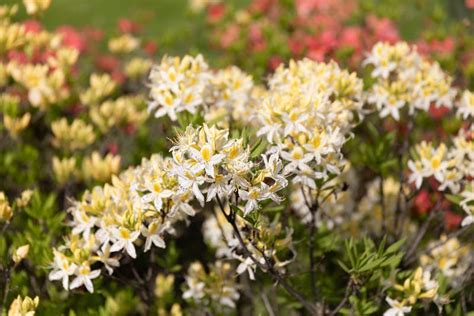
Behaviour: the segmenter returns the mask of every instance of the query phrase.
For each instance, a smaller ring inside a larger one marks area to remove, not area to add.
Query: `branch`
[[[444,245],[452,239],[458,237],[470,229],[470,225],[469,225],[462,228],[447,235],[447,236],[446,240],[442,241],[439,242],[428,248],[421,253],[423,254],[429,253],[434,249]],[[406,265],[411,264],[414,260],[415,257],[412,257],[407,260]]]

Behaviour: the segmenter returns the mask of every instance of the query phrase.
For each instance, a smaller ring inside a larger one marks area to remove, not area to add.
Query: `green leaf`
[[[404,238],[400,240],[391,245],[386,249],[385,254],[391,254],[399,250],[404,243],[405,243],[406,239]]]
[[[342,261],[338,260],[337,261],[337,262],[340,266],[345,272],[350,273],[351,271],[352,270],[348,268]]]
[[[450,201],[454,203],[459,205],[463,198],[459,195],[447,194],[443,195]]]

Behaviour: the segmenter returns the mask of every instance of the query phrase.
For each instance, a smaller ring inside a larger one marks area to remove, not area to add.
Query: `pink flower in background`
[[[61,26],[55,31],[60,34],[61,34],[63,38],[63,42],[64,46],[71,47],[76,49],[80,52],[84,52],[86,48],[86,41],[83,35],[77,31],[77,30],[70,26]]]
[[[372,44],[379,41],[393,43],[401,39],[398,31],[395,25],[392,21],[387,18],[379,18],[374,15],[368,15],[366,18],[366,23],[369,31],[373,34],[374,38]]]
[[[220,38],[220,46],[225,49],[229,48],[239,37],[240,33],[240,27],[236,24],[230,24],[225,30],[222,34]]]
[[[421,54],[425,55],[434,54],[450,54],[454,51],[456,44],[455,40],[451,36],[441,40],[434,39],[429,41],[421,39],[417,43],[418,50]]]
[[[262,26],[259,24],[255,23],[255,24],[250,25],[248,38],[249,42],[250,48],[252,51],[257,52],[264,50],[267,46],[266,40],[264,39],[262,30]]]
[[[84,38],[85,38],[87,42],[91,41],[95,41],[97,42],[102,40],[104,36],[104,32],[101,29],[88,26],[90,27],[86,27],[82,30],[82,34]]]
[[[141,30],[141,26],[137,23],[129,19],[126,18],[122,18],[118,21],[117,25],[120,32],[125,33],[136,33],[140,31]]]
[[[20,64],[24,64],[28,63],[29,59],[25,52],[12,50],[7,53],[8,60],[13,61],[15,61]]]
[[[474,9],[474,0],[465,0],[465,6],[470,9]]]
[[[309,50],[306,55],[309,58],[316,61],[320,62],[324,61],[327,52],[324,48],[320,47],[321,48],[317,48]]]
[[[23,23],[23,24],[27,33],[31,33],[35,34],[41,32],[42,30],[43,29],[41,23],[36,20],[28,20]]]
[[[351,26],[353,27],[348,27],[343,30],[340,36],[339,41],[339,46],[345,47],[349,47],[353,48],[356,52],[358,52],[362,51],[363,47],[362,40],[362,32],[361,28],[356,26]]]
[[[302,34],[298,34],[288,39],[288,45],[291,53],[295,56],[300,56],[304,50],[304,43],[302,39]]]

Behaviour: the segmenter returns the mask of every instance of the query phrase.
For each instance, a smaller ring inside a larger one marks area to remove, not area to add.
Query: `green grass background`
[[[208,52],[205,37],[205,21],[203,15],[194,15],[189,12],[188,0],[52,0],[51,6],[42,17],[42,21],[49,30],[65,24],[78,27],[93,26],[104,30],[106,34],[118,33],[116,25],[119,18],[128,18],[142,25],[142,34],[146,37],[156,40],[161,49],[165,49],[167,54],[201,51]],[[22,0],[0,0],[1,2],[6,1],[7,4],[20,4],[20,17],[25,15]],[[249,0],[233,0],[225,2],[237,7],[244,7]]]

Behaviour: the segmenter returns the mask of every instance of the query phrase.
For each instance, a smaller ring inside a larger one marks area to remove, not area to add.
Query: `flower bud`
[[[9,221],[12,217],[13,215],[13,211],[10,205],[9,204],[8,200],[4,193],[5,192],[0,192],[0,222],[5,222]]]
[[[28,255],[29,249],[29,245],[27,244],[17,248],[13,254],[12,258],[15,263],[17,264],[23,260]]]

